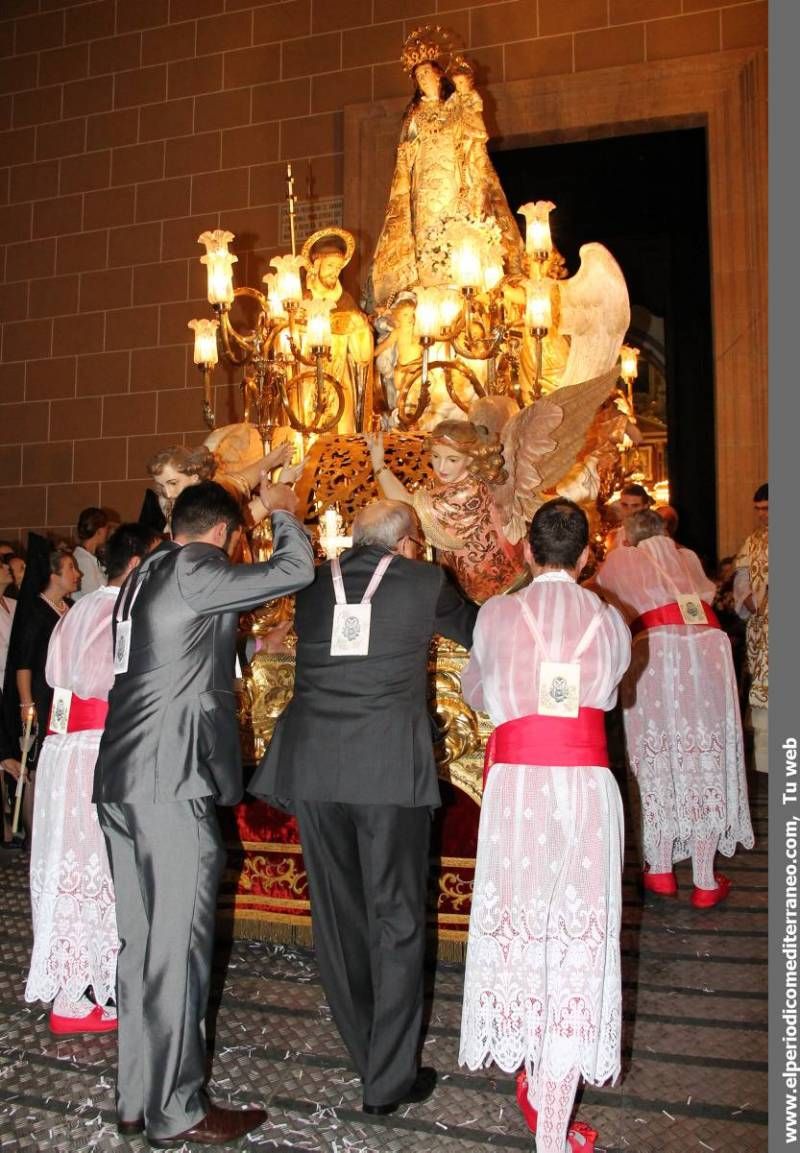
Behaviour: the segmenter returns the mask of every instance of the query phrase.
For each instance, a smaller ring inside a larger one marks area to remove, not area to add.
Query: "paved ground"
[[[676,904],[640,899],[633,849],[626,859],[623,945],[626,1034],[623,1077],[615,1088],[583,1090],[578,1115],[600,1131],[602,1148],[612,1153],[761,1153],[767,1148],[767,922],[766,781],[750,782],[757,847],[722,866],[735,885],[728,903],[702,914],[687,903],[692,881],[686,864],[678,868],[682,896]],[[440,1070],[441,1084],[430,1101],[387,1118],[366,1118],[360,1111],[359,1085],[330,1019],[311,952],[238,940],[218,956],[212,1093],[237,1103],[262,1102],[269,1107],[269,1122],[242,1146],[246,1149],[283,1149],[355,1153],[425,1151],[468,1153],[485,1148],[533,1150],[533,1142],[514,1103],[512,1078],[490,1071],[467,1074],[456,1065],[463,972],[459,965],[441,963],[429,970],[430,1014],[423,1059]],[[149,1149],[143,1140],[122,1141],[114,1130],[115,1039],[107,1036],[83,1042],[50,1038],[43,1006],[26,1006],[22,997],[30,947],[26,857],[5,852],[0,858],[3,912],[0,936],[0,1153],[16,1150],[104,1151],[128,1148],[134,1153]]]

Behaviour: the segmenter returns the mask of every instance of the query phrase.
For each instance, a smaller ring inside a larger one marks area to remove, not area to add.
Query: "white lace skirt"
[[[105,843],[91,799],[94,770],[101,733],[96,730],[48,737],[44,743],[37,771],[30,873],[34,944],[24,999],[51,1002],[60,990],[75,1002],[90,985],[98,1003],[103,1004],[115,995],[116,962],[119,945],[116,928],[115,901]]]
[[[634,642],[631,665],[622,684],[621,698],[629,761],[640,791],[644,856],[647,861],[659,860],[659,843],[671,841],[673,862],[690,857],[693,837],[704,840],[719,836],[719,852],[731,857],[738,843],[752,849],[754,842],[747,793],[742,732],[735,677],[728,637],[716,628],[693,637],[655,629]]]
[[[510,1073],[524,1064],[528,1072],[560,1081],[570,1069],[577,1069],[586,1080],[597,1085],[617,1077],[620,1069],[621,1002],[620,936],[623,821],[619,790],[609,770],[597,767],[536,767],[496,764],[491,770],[483,800],[467,953],[459,1061],[473,1070],[491,1062]]]

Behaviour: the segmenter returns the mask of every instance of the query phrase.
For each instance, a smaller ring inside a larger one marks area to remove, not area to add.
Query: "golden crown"
[[[445,29],[438,26],[423,26],[416,29],[406,39],[400,59],[403,69],[410,74],[420,63],[436,63],[445,70],[453,53],[453,47],[450,33]]]

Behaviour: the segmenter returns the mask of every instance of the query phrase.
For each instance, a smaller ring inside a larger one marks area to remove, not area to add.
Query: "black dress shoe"
[[[437,1071],[431,1067],[421,1067],[418,1071],[415,1081],[407,1092],[399,1099],[390,1103],[375,1105],[364,1102],[362,1106],[363,1112],[369,1115],[380,1116],[394,1113],[400,1106],[421,1103],[429,1099],[435,1090],[437,1079]]]
[[[193,1127],[172,1137],[162,1138],[147,1137],[149,1144],[156,1148],[177,1148],[188,1142],[204,1145],[222,1145],[232,1143],[263,1124],[267,1118],[266,1110],[258,1108],[239,1110],[227,1109],[211,1104],[205,1117]]]
[[[143,1133],[145,1126],[143,1117],[138,1119],[127,1121],[119,1119],[117,1123],[117,1131],[119,1135],[124,1137],[133,1136]]]

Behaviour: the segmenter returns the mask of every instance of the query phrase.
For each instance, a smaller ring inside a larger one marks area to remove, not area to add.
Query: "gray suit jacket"
[[[163,803],[212,795],[222,804],[235,804],[242,796],[241,757],[233,680],[238,614],[309,585],[314,575],[312,549],[298,520],[281,511],[273,516],[274,547],[271,559],[263,564],[231,565],[223,551],[209,544],[191,543],[181,547],[168,541],[147,557],[122,588],[114,618],[125,619],[133,602],[129,671],[118,674],[109,697],[109,711],[95,770],[93,801]]]
[[[314,582],[296,597],[295,628],[297,635],[295,694],[277,724],[266,755],[247,788],[252,794],[289,803],[293,800],[426,807],[440,804],[431,725],[427,707],[427,658],[431,637],[437,632],[469,648],[478,607],[464,600],[440,566],[395,556],[373,598],[369,654],[353,658],[329,655],[334,602],[330,563],[319,566]],[[340,559],[348,601],[359,601],[385,549],[372,546],[347,550]]]

